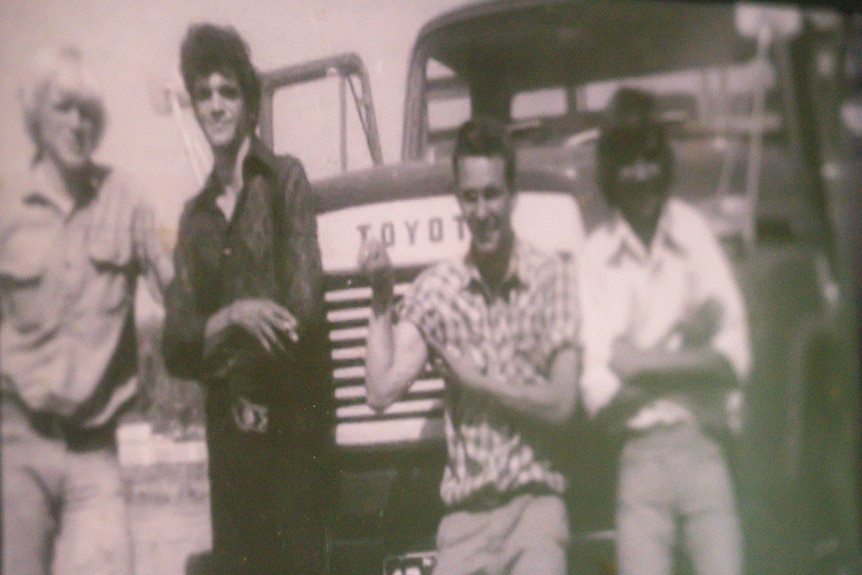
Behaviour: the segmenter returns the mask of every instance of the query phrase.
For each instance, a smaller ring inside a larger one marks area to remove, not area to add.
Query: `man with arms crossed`
[[[586,248],[583,286],[585,314],[585,370],[582,381],[582,398],[587,411],[619,424],[626,436],[621,457],[617,515],[618,561],[621,575],[670,575],[678,535],[698,575],[739,575],[742,570],[742,544],[732,485],[720,437],[728,431],[729,415],[739,404],[738,382],[744,380],[750,364],[746,311],[731,267],[705,219],[688,203],[668,197],[672,159],[671,149],[650,93],[622,87],[613,98],[598,141],[599,185],[607,201],[616,211],[613,219],[591,232]]]
[[[127,575],[132,571],[128,525],[115,442],[116,420],[138,391],[134,307],[137,278],[142,274],[157,300],[173,274],[171,262],[156,233],[153,212],[133,194],[127,179],[108,167],[94,163],[91,157],[103,133],[106,112],[95,80],[75,47],[40,51],[30,70],[30,81],[21,94],[28,129],[37,150],[23,185],[5,190],[0,217],[0,375],[2,382],[2,453],[3,573],[9,575],[81,574]]]
[[[368,403],[381,411],[403,394],[432,357],[442,365],[447,387],[446,426],[448,457],[440,492],[447,509],[438,531],[436,575],[467,573],[565,574],[569,526],[562,497],[565,481],[549,457],[554,430],[570,417],[575,404],[579,355],[575,341],[579,315],[573,269],[555,256],[541,253],[514,235],[511,218],[516,196],[514,185],[514,153],[504,126],[490,119],[475,119],[459,128],[453,160],[457,201],[471,233],[470,251],[464,258],[439,264],[423,272],[413,283],[396,313],[393,307],[393,268],[380,241],[366,239],[358,256],[360,267],[369,276],[373,291],[366,360]]]
[[[214,167],[202,191],[185,205],[175,252],[176,278],[167,291],[164,348],[167,367],[173,374],[199,379],[205,388],[215,572],[222,574],[316,574],[324,571],[324,497],[330,486],[323,480],[330,435],[330,378],[323,315],[322,273],[311,192],[302,164],[291,156],[276,157],[254,134],[262,91],[245,43],[234,29],[203,24],[191,26],[181,48],[181,70],[197,119],[213,151]]]

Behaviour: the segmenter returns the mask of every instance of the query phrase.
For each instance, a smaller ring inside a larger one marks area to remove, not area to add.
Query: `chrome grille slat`
[[[426,413],[435,410],[443,409],[442,399],[425,399],[423,400],[409,400],[397,402],[384,411],[382,415],[389,416],[407,414],[414,415]],[[336,412],[336,416],[339,420],[354,419],[377,418],[381,415],[376,412],[365,404],[355,404],[337,408]]]
[[[415,441],[442,438],[445,383],[428,366],[403,397],[380,414],[366,405],[365,372],[364,364],[370,307],[371,291],[369,287],[354,285],[349,278],[328,277],[327,282],[328,290],[325,295],[326,311],[332,355],[336,426],[335,431],[336,443],[342,447],[394,444],[408,444]],[[420,270],[397,270],[398,279],[403,280],[395,286],[395,296],[402,296],[409,288],[409,281]]]
[[[367,327],[350,327],[352,328],[335,329],[331,330],[329,336],[332,343],[340,342],[344,342],[363,341],[367,339],[368,329]]]
[[[433,379],[429,380],[417,380],[408,391],[405,398],[413,398],[419,396],[425,397],[435,395],[440,396],[444,390],[444,382],[440,379]],[[364,383],[362,380],[345,385],[336,387],[335,392],[335,397],[337,401],[342,402],[360,401],[364,402],[366,398],[366,391]]]

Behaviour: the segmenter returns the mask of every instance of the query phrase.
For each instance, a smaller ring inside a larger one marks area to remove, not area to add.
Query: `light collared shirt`
[[[132,232],[132,221],[139,202],[124,179],[106,168],[91,166],[88,194],[77,206],[48,160],[41,161],[26,176],[27,183],[17,190],[7,190],[0,222],[0,302],[3,311],[0,326],[0,363],[4,393],[13,393],[32,410],[54,412],[85,428],[106,423],[133,397],[137,389],[137,367],[133,307],[138,266]]]
[[[399,321],[408,321],[417,326],[426,340],[430,338],[466,353],[488,375],[519,385],[547,385],[548,365],[555,353],[564,348],[575,347],[580,315],[574,267],[555,255],[544,253],[521,241],[516,241],[507,278],[496,293],[490,290],[469,258],[440,263],[419,275],[405,295],[398,310]],[[542,484],[561,494],[566,486],[563,475],[557,470],[549,456],[548,440],[502,412],[490,410],[473,395],[460,389],[456,382],[447,382],[447,401],[445,419],[448,459],[441,485],[441,497],[447,505],[457,505],[484,489],[504,494],[529,484]]]
[[[583,401],[588,413],[594,414],[610,402],[621,387],[621,380],[609,366],[613,342],[623,336],[642,349],[659,348],[675,352],[681,345],[680,337],[674,333],[680,321],[710,299],[719,305],[720,313],[719,328],[709,344],[728,359],[740,383],[745,381],[750,367],[749,329],[744,302],[730,263],[704,217],[693,206],[672,197],[665,206],[651,245],[647,248],[620,214],[591,233],[586,246],[582,272],[582,287],[585,318],[582,336],[585,347],[585,368],[581,384]],[[694,415],[686,404],[670,396],[660,398],[646,405],[627,422],[629,428],[644,429],[660,423],[670,424],[693,419]]]

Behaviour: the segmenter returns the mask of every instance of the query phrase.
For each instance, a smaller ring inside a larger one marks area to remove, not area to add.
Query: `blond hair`
[[[35,54],[31,61],[26,80],[19,93],[28,132],[36,147],[36,160],[40,159],[44,151],[40,130],[40,114],[50,88],[58,89],[64,96],[71,97],[88,112],[93,123],[93,148],[98,145],[106,123],[106,114],[104,104],[96,78],[85,64],[79,49],[73,46],[45,47]]]

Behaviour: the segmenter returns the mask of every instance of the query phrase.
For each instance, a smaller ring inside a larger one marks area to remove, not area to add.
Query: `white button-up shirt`
[[[582,290],[584,319],[582,339],[585,350],[585,363],[581,386],[582,400],[589,414],[594,414],[611,401],[621,386],[620,378],[610,367],[612,345],[617,338],[624,337],[641,349],[660,348],[670,351],[680,348],[681,340],[674,333],[680,321],[693,310],[710,300],[716,302],[721,310],[718,330],[710,345],[729,360],[740,382],[746,379],[750,366],[749,330],[744,302],[730,263],[704,217],[693,207],[679,199],[670,199],[665,206],[651,245],[647,248],[620,214],[593,231],[588,239],[582,264]],[[693,415],[686,404],[669,396],[647,404],[627,422],[629,428],[643,429],[659,423],[672,423],[692,419]],[[737,396],[728,399],[730,403],[738,403]]]

